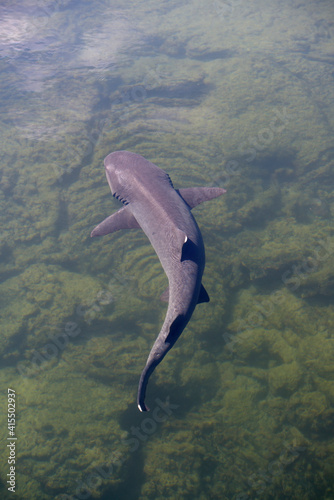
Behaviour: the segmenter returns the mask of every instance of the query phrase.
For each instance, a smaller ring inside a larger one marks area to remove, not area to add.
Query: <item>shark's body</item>
[[[167,173],[139,155],[125,151],[118,151],[108,155],[104,161],[107,179],[113,196],[122,201],[125,206],[102,222],[92,231],[91,236],[101,236],[121,229],[140,228],[144,231],[158,256],[169,281],[169,286],[161,298],[169,302],[166,316],[161,330],[151,350],[139,382],[137,403],[140,411],[148,411],[144,401],[148,380],[151,374],[177,340],[188,323],[197,303],[209,301],[209,297],[201,282],[205,264],[205,252],[201,233],[190,209],[202,202],[219,196],[226,191],[221,188],[190,188],[175,190]]]

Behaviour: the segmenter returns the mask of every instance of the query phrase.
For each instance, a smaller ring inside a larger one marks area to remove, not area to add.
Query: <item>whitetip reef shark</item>
[[[92,231],[91,236],[101,236],[123,229],[141,228],[148,238],[156,253],[167,276],[169,285],[161,297],[162,300],[168,301],[168,307],[165,319],[160,332],[150,352],[139,382],[137,402],[140,411],[150,410],[145,404],[145,396],[149,377],[178,339],[189,321],[197,304],[209,301],[209,297],[201,282],[205,264],[205,252],[201,232],[191,212],[192,208],[203,202],[217,197],[226,192],[222,187],[197,187],[175,190],[168,174],[140,155],[126,151],[116,151],[108,155],[104,161],[107,180],[113,196],[125,205],[119,210],[105,219]]]

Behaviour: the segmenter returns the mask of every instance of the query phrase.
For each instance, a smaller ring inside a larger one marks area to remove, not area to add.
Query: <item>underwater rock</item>
[[[277,396],[277,395],[286,398],[297,390],[299,386],[303,376],[303,371],[296,361],[293,361],[292,363],[276,366],[269,369],[268,379],[269,383],[269,387],[272,393]]]
[[[324,431],[325,422],[329,419],[334,423],[334,414],[332,410],[329,411],[328,404],[325,396],[322,392],[310,391],[311,392],[300,391],[291,397],[289,403],[289,420],[308,437]]]
[[[0,286],[0,294],[3,306],[0,314],[1,334],[2,338],[0,352],[0,356],[9,357],[12,361],[32,357],[31,350],[44,348],[49,343],[52,336],[62,333],[65,323],[71,318],[81,321],[82,315],[76,315],[76,309],[81,306],[85,310],[89,311],[89,304],[94,304],[94,300],[101,289],[100,283],[95,279],[65,270],[58,266],[41,264],[35,264],[30,266],[22,273],[3,282]]]

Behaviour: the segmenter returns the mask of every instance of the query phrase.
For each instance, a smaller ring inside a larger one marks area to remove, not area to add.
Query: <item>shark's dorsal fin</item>
[[[112,233],[122,229],[140,228],[139,224],[135,218],[127,207],[124,207],[119,210],[105,219],[100,224],[95,227],[91,233],[91,237],[104,235]]]
[[[225,193],[226,191],[225,189],[217,187],[197,187],[193,188],[185,188],[176,190],[182,198],[187,204],[191,209],[203,202],[213,199]]]
[[[179,252],[179,257],[180,261],[182,259],[182,255],[183,249],[185,244],[189,241],[187,236],[186,233],[177,227],[174,227],[173,232],[173,237],[174,253]]]

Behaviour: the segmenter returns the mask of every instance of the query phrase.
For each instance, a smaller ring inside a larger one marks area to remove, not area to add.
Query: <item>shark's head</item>
[[[112,195],[124,203],[129,203],[140,186],[146,186],[148,183],[152,186],[156,179],[160,184],[163,180],[171,184],[168,174],[140,155],[126,151],[116,151],[108,155],[104,161],[106,176]]]
[[[131,183],[129,177],[129,170],[133,161],[137,155],[124,151],[118,151],[110,154],[104,159],[105,170],[107,179],[112,195],[121,201],[126,203]]]

